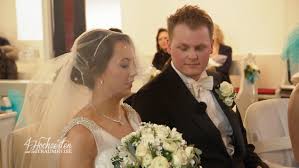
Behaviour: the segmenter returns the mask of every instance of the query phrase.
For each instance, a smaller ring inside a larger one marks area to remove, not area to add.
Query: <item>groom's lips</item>
[[[192,68],[196,68],[202,64],[198,63],[195,63],[197,64],[185,64],[186,66]]]
[[[186,64],[184,65],[193,66],[200,65],[200,63],[188,63],[190,64]]]

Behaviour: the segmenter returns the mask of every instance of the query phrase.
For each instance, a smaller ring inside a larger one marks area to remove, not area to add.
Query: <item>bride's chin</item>
[[[130,96],[131,94],[131,90],[130,89],[128,90],[121,92],[116,95],[114,95],[120,99],[126,98]]]
[[[131,90],[129,90],[123,93],[123,98],[126,97],[130,96],[131,94]]]

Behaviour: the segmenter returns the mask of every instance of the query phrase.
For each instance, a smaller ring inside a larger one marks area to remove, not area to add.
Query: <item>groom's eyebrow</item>
[[[190,46],[185,43],[179,43],[178,46],[183,47],[188,47]]]
[[[121,61],[130,61],[132,59],[128,58],[122,58]]]

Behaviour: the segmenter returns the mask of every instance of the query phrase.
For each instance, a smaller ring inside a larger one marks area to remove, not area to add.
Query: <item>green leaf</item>
[[[163,157],[164,156],[169,162],[172,161],[172,152],[168,151],[163,149],[161,153]]]
[[[121,162],[123,162],[123,159],[118,156],[116,156],[111,159],[111,160],[114,167],[115,168],[121,168]]]
[[[154,148],[152,144],[149,144],[149,149],[153,158],[157,156],[157,155],[156,152],[157,154],[157,149]]]

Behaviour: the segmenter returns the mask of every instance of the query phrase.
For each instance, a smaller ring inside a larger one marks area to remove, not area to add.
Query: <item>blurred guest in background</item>
[[[167,63],[170,58],[170,55],[167,50],[168,48],[168,46],[169,38],[167,29],[163,28],[160,28],[157,33],[156,38],[156,44],[157,52],[156,52],[153,60],[152,63],[155,68],[159,70],[162,70],[163,68]]]
[[[213,52],[210,56],[210,59],[218,64],[218,66],[213,66],[209,68],[209,71],[214,71],[214,73],[212,73],[215,79],[216,78],[220,78],[217,80],[221,81],[225,81],[230,82],[229,74],[229,70],[232,62],[232,49],[231,47],[224,44],[224,37],[223,33],[219,27],[219,26],[215,24],[214,26],[213,45]]]
[[[15,61],[9,58],[8,57],[5,52],[4,52],[0,50],[0,79],[17,79],[17,67]]]
[[[0,50],[5,53],[7,57],[11,59],[16,60],[18,59],[18,52],[17,48],[11,45],[9,41],[5,38],[4,37],[0,37]]]
[[[10,45],[9,41],[5,38],[4,37],[0,37],[0,46]]]
[[[17,73],[17,67],[15,61],[17,58],[17,50],[12,46],[11,46],[9,42],[6,38],[0,37],[0,79],[16,79],[18,78]]]

